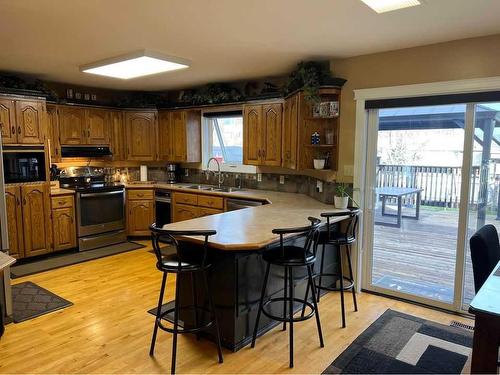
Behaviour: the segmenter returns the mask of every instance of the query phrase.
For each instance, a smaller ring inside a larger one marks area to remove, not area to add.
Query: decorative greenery
[[[51,99],[57,99],[57,95],[54,91],[47,87],[45,83],[41,80],[28,77],[23,77],[9,73],[4,73],[0,72],[0,88],[6,91],[12,90],[15,91],[34,91]]]
[[[320,101],[319,90],[320,86],[331,78],[331,74],[328,61],[322,62],[308,61],[310,62],[300,62],[295,70],[291,72],[283,88],[284,94],[287,95],[292,92],[299,89],[304,90],[304,95],[305,99],[311,102],[316,103]]]
[[[336,183],[334,190],[335,190],[335,196],[340,197],[346,197],[350,198],[353,203],[356,207],[359,207],[359,204],[357,203],[349,192],[351,190],[349,185],[345,183]]]
[[[241,101],[243,97],[239,90],[227,84],[221,83],[214,83],[191,90],[186,90],[181,97],[181,102],[185,104],[195,105],[216,104]]]

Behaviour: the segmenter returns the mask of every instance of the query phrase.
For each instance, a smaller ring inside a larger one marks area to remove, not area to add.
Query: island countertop
[[[231,251],[254,250],[261,249],[279,240],[279,236],[272,233],[273,228],[288,228],[304,226],[311,223],[306,219],[310,216],[321,219],[320,214],[324,212],[342,211],[331,205],[320,202],[303,194],[258,190],[243,190],[231,193],[225,193],[209,192],[213,195],[222,195],[226,197],[242,198],[268,201],[270,204],[217,214],[165,225],[163,229],[178,230],[216,230],[217,234],[209,237],[209,245],[214,248]],[[331,221],[332,223],[345,219],[345,217],[338,217]],[[202,241],[201,238],[189,237],[195,241]],[[156,184],[156,188],[162,187]]]

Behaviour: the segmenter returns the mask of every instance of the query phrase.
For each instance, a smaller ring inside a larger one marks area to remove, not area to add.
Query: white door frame
[[[366,190],[367,172],[371,169],[366,166],[368,156],[376,141],[369,138],[369,128],[375,124],[368,124],[368,118],[364,103],[368,100],[391,99],[439,95],[496,91],[500,90],[500,76],[484,78],[460,80],[398,86],[384,87],[354,90],[356,105],[354,176],[353,182],[354,190],[354,196],[363,211],[368,210],[360,222],[359,235],[356,258],[356,269],[357,279],[356,286],[358,290],[365,286],[369,280],[367,270],[372,262],[367,255],[371,245],[369,236],[364,235],[366,229],[371,224],[373,219],[369,209],[373,203],[366,198],[371,197]],[[465,209],[459,221],[460,228],[464,228],[459,233],[458,244],[462,249],[457,256],[456,267],[463,267],[466,236],[467,218],[467,210]],[[466,119],[467,126],[465,135],[464,154],[462,181],[471,175],[464,172],[470,171],[470,163],[466,163],[467,158],[465,153],[472,154],[472,141],[467,145],[468,134],[474,131],[473,116]],[[455,285],[455,297],[459,296],[461,305],[463,274],[456,273]],[[462,191],[462,204],[468,205],[469,183],[463,184],[466,191]],[[437,302],[436,306],[450,309],[450,305]],[[428,303],[429,300],[416,297],[415,300],[419,302]],[[455,298],[457,303],[452,307],[458,311],[462,308],[458,305],[459,300]]]

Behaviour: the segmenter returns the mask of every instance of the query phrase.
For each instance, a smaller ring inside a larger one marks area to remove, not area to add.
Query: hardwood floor
[[[17,324],[9,324],[4,335],[0,340],[0,373],[169,373],[172,335],[159,331],[155,358],[150,358],[148,354],[154,318],[146,311],[155,306],[162,275],[156,270],[154,254],[149,253],[149,242],[147,248],[100,259],[14,280],[14,284],[29,280],[75,303],[71,307]],[[256,349],[246,347],[234,354],[224,349],[224,363],[218,365],[216,347],[206,340],[197,341],[189,336],[181,336],[179,341],[176,370],[180,373],[274,373],[278,372],[321,373],[360,333],[389,308],[446,324],[453,320],[471,322],[464,318],[410,304],[364,293],[359,295],[359,312],[353,313],[351,299],[347,297],[347,329],[340,328],[339,294],[331,293],[323,297],[319,306],[326,348],[319,348],[314,319],[295,325],[295,369],[288,369],[288,333],[276,328],[257,340]],[[173,299],[173,277],[168,282],[167,298]]]

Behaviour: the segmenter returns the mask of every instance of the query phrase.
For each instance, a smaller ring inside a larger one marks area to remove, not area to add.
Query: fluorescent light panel
[[[367,5],[378,13],[382,13],[415,6],[421,5],[421,2],[418,0],[361,0]]]
[[[121,56],[105,60],[80,67],[81,72],[116,78],[125,79],[130,79],[159,73],[181,69],[189,67],[189,62],[182,59],[145,51],[141,51],[135,53]]]

